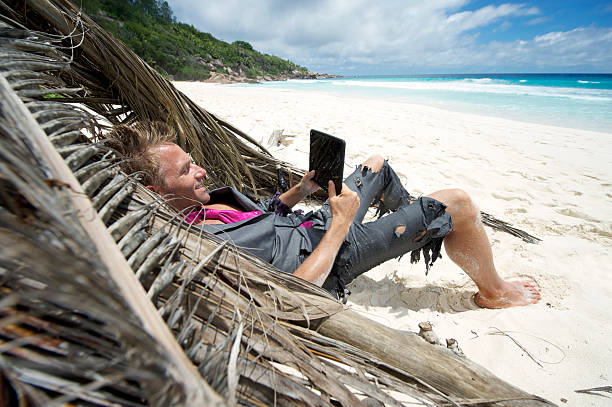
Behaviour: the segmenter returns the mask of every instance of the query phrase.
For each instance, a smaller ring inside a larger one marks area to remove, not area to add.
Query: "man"
[[[442,240],[449,258],[465,271],[479,288],[473,299],[480,307],[501,308],[531,304],[539,301],[540,295],[533,283],[504,281],[497,273],[488,239],[479,216],[479,211],[466,193],[460,190],[442,190],[417,199],[411,197],[386,161],[378,155],[370,157],[345,179],[341,193],[337,196],[331,180],[329,187],[329,200],[318,210],[305,215],[291,211],[292,207],[319,188],[312,180],[314,172],[307,173],[299,183],[286,192],[258,204],[229,186],[208,192],[203,183],[207,172],[192,162],[190,156],[174,143],[176,135],[162,122],[141,122],[132,127],[119,126],[108,136],[116,140],[116,148],[128,158],[123,168],[128,172],[142,171],[144,184],[150,189],[169,198],[170,205],[183,213],[188,221],[235,244],[283,270],[325,288],[340,298],[347,292],[345,285],[364,272],[387,260],[411,252],[411,260],[417,261],[422,250],[428,270],[439,255]],[[368,207],[377,201],[382,216],[373,222],[362,223]]]

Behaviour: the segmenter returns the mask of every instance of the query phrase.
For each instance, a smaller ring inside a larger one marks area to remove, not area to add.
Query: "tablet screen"
[[[315,174],[314,181],[322,188],[327,190],[329,180],[333,180],[336,190],[336,194],[340,194],[342,187],[345,152],[345,141],[341,139],[316,130],[311,130],[310,135],[310,147],[309,170],[315,170]]]

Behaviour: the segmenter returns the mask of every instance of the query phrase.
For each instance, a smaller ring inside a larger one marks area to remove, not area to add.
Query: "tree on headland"
[[[299,77],[308,74],[308,70],[288,60],[258,52],[247,41],[236,41],[231,44],[217,39],[209,33],[201,32],[191,25],[177,22],[167,1],[153,0],[71,0],[76,6],[81,8],[97,22],[116,36],[148,63],[163,75],[178,80],[203,80],[209,78],[212,73],[232,74],[250,79],[255,79],[266,75],[277,77],[282,75]]]

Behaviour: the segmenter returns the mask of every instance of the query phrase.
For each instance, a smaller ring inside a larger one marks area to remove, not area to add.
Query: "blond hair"
[[[142,172],[142,178],[141,180],[144,185],[152,185],[158,187],[164,187],[164,180],[161,176],[160,171],[160,166],[159,153],[155,147],[175,142],[177,137],[176,132],[169,126],[165,123],[160,121],[143,121],[130,125],[117,125],[106,137],[110,139],[109,145],[114,148],[127,159],[121,165],[123,170],[129,174],[136,172]]]

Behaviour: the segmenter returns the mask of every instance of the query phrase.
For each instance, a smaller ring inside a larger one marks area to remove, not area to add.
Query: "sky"
[[[257,51],[288,59],[315,72],[348,75],[387,75],[442,73],[525,73],[529,72],[590,73],[612,73],[612,1],[585,0],[581,1],[547,0],[513,2],[474,0],[230,0],[211,2],[196,0],[167,0],[177,20],[189,24],[222,40],[229,42],[240,40],[250,42]]]

